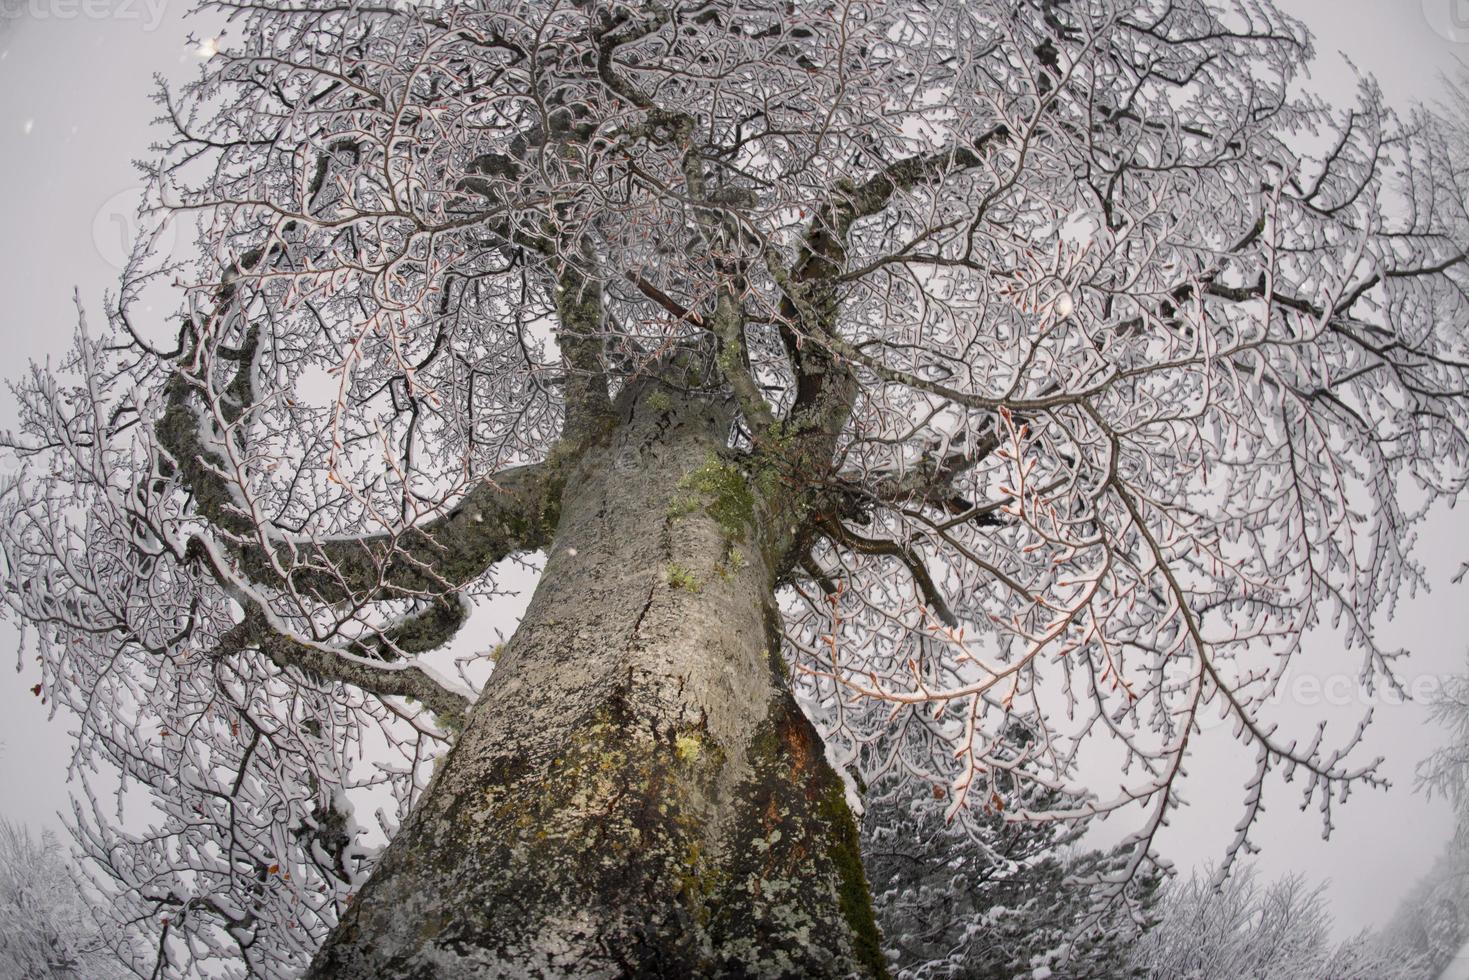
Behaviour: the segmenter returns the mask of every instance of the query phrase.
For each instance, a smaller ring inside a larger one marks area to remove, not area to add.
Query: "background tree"
[[[1262,888],[1253,865],[1245,865],[1220,884],[1211,873],[1165,884],[1160,905],[1161,923],[1137,940],[1129,964],[1150,980],[1207,980],[1211,978],[1250,977],[1259,980],[1346,980],[1430,978],[1435,976],[1416,945],[1401,945],[1367,932],[1334,946],[1330,939],[1331,918],[1320,885],[1312,888],[1298,875],[1287,876]]]
[[[1469,941],[1469,851],[1461,834],[1456,834],[1438,858],[1430,872],[1417,882],[1404,898],[1383,932],[1400,947],[1413,950],[1418,954],[1425,976],[1438,977],[1447,969]]]
[[[1386,931],[1402,946],[1420,951],[1426,971],[1435,976],[1444,971],[1469,942],[1469,673],[1445,677],[1430,705],[1432,719],[1449,730],[1449,742],[1424,760],[1419,767],[1419,788],[1431,795],[1438,794],[1450,799],[1458,816],[1455,833],[1430,871],[1404,898]]]
[[[168,134],[151,169],[153,206],[197,225],[198,261],[157,269],[141,241],[104,328],[84,328],[71,361],[19,384],[21,474],[4,485],[0,524],[8,608],[32,628],[46,696],[79,716],[78,770],[108,761],[158,808],[147,832],[123,832],[93,798],[78,807],[78,838],[109,874],[131,965],[145,973],[297,974],[315,954],[314,977],[610,973],[843,975],[884,970],[840,770],[939,787],[947,816],[989,806],[1022,823],[1141,813],[1120,866],[1097,869],[1092,907],[1126,910],[1179,786],[1201,713],[1222,713],[1257,760],[1233,854],[1245,847],[1271,773],[1299,778],[1324,814],[1373,768],[1345,759],[1355,740],[1281,731],[1263,708],[1312,625],[1338,623],[1370,689],[1395,680],[1371,623],[1418,574],[1406,553],[1418,509],[1461,492],[1465,480],[1464,169],[1435,133],[1385,114],[1371,85],[1348,113],[1290,95],[1311,48],[1305,31],[1262,2],[708,3],[503,1],[423,6],[219,3],[236,33],[183,92],[158,95]],[[541,551],[545,567],[525,618],[492,665],[451,643],[504,560]],[[1086,786],[1082,754],[1108,741],[1125,779]],[[138,318],[141,292],[172,284],[179,308],[166,325]],[[1018,722],[1035,738],[1018,756],[1003,735]]]
[[[0,818],[0,976],[8,980],[58,980],[106,980],[124,975],[95,915],[95,906],[87,899],[54,835],[46,831],[38,841],[24,827]]]
[[[943,792],[917,793],[907,780],[889,777],[866,789],[861,824],[865,862],[878,921],[895,972],[899,977],[965,980],[1010,980],[1043,970],[1052,978],[1126,977],[1134,973],[1129,960],[1135,930],[1134,913],[1151,926],[1158,882],[1152,875],[1135,882],[1131,905],[1114,905],[1093,916],[1091,882],[1124,864],[1128,854],[1081,850],[1075,830],[1058,823],[1006,823],[1001,803],[959,812],[953,821],[944,820]],[[1032,741],[1021,728],[1008,733],[1012,755],[1019,757]],[[1057,800],[998,794],[1033,809],[1055,808]],[[1028,788],[1032,797],[1051,791]]]

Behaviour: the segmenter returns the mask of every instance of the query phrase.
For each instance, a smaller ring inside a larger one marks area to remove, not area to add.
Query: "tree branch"
[[[857,534],[844,526],[838,519],[828,517],[820,520],[820,525],[835,542],[862,553],[895,557],[904,563],[931,610],[946,625],[952,628],[958,626],[959,622],[931,577],[921,557],[904,544],[894,541],[868,538]]]
[[[220,551],[198,535],[189,540],[189,554],[205,563],[215,578],[245,609],[244,619],[225,634],[215,649],[215,656],[255,646],[281,668],[305,671],[325,679],[347,684],[378,696],[413,697],[435,713],[446,725],[460,726],[473,700],[469,693],[436,676],[415,659],[383,664],[310,641],[291,632],[277,620],[263,600],[232,572]]]

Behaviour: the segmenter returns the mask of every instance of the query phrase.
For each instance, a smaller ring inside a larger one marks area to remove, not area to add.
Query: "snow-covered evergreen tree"
[[[888,775],[872,785],[866,795],[862,830],[864,855],[876,911],[891,961],[900,977],[1006,980],[1017,977],[1127,977],[1127,943],[1150,921],[1158,880],[1151,875],[1138,879],[1127,902],[1093,908],[1091,883],[1124,865],[1127,854],[1080,850],[1076,845],[1077,834],[1061,824],[1006,821],[1004,793],[996,793],[990,803],[946,820],[947,793],[937,784],[930,794],[915,796],[906,780]],[[1032,808],[1064,805],[1056,793],[1031,791],[1018,801]],[[1012,728],[1008,738],[1018,759],[1033,738],[1022,729]]]

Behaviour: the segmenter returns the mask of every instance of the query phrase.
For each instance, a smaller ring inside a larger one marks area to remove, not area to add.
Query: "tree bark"
[[[869,977],[885,973],[859,853],[857,832],[841,782],[824,759],[821,742],[788,691],[780,659],[773,516],[785,514],[778,482],[747,471],[725,449],[731,411],[727,404],[650,385],[620,401],[617,424],[569,468],[554,543],[526,616],[498,661],[494,678],[426,792],[307,974],[315,978],[638,977]]]

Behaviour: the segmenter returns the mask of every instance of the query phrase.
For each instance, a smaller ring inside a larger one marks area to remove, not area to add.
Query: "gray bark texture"
[[[821,742],[788,690],[781,665],[775,588],[783,526],[780,485],[725,449],[733,406],[651,383],[621,399],[603,433],[564,467],[565,487],[544,573],[521,625],[498,661],[494,678],[422,799],[307,975],[318,980],[523,977],[869,977],[885,973],[851,815],[841,782],[825,760]]]

